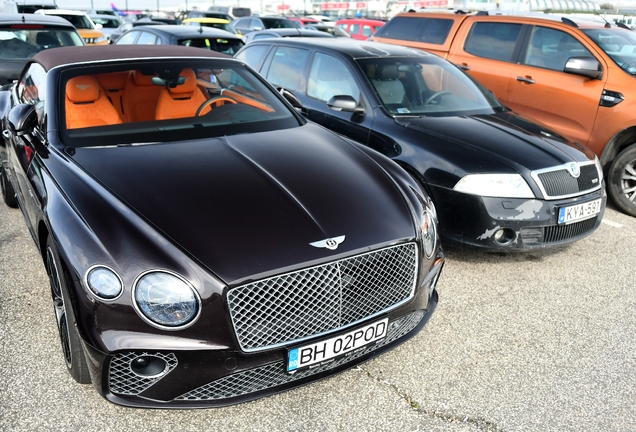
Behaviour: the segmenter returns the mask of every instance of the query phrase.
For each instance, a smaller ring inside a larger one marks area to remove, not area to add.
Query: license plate
[[[388,317],[365,326],[337,336],[333,337],[329,339],[292,349],[288,351],[287,371],[292,372],[312,366],[321,364],[345,355],[364,346],[368,345],[385,337],[387,332],[388,324]]]
[[[559,209],[559,213],[558,224],[566,224],[589,218],[601,212],[601,205],[602,199],[591,201],[573,206],[563,207]]]

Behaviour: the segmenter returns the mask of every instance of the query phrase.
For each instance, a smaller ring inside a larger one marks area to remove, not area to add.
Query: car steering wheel
[[[450,91],[442,90],[443,91],[438,91],[433,94],[427,98],[424,102],[424,105],[428,105],[429,104],[434,100],[439,97],[446,94],[451,94],[451,92]]]
[[[633,60],[622,64],[621,67],[622,69],[626,70],[630,68],[631,67],[636,66],[636,60]]]
[[[215,107],[229,103],[232,104],[238,104],[235,100],[231,98],[223,96],[216,96],[208,99],[200,105],[196,112],[195,116],[200,116],[202,111],[209,106]]]

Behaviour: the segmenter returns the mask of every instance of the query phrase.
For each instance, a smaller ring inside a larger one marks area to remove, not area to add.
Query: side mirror
[[[278,87],[277,89],[280,94],[297,110],[301,110],[303,107],[301,102],[296,95],[294,95],[291,91],[287,89],[282,87]]]
[[[103,28],[103,25],[98,23],[95,24],[95,29],[100,30]]]
[[[28,104],[20,104],[13,108],[9,113],[7,124],[9,131],[15,135],[19,136],[31,133],[38,123],[38,118],[35,106]]]
[[[327,102],[327,106],[331,109],[335,111],[340,111],[351,112],[360,114],[364,114],[365,112],[364,108],[359,106],[357,101],[353,97],[349,95],[335,95]]]
[[[258,31],[263,30],[263,28],[258,26],[254,27],[251,29],[254,31]]]
[[[564,72],[582,76],[589,78],[596,79],[600,78],[603,72],[600,63],[595,58],[589,57],[570,57],[565,65]]]

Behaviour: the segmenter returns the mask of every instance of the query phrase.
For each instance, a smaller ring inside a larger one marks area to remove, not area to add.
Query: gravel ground
[[[107,402],[90,386],[76,385],[64,368],[45,272],[19,211],[0,204],[0,402],[0,431],[199,431],[204,430],[273,431],[636,431],[636,292],[635,288],[636,220],[608,207],[604,222],[595,234],[564,249],[517,254],[491,254],[471,250],[447,249],[447,262],[438,287],[441,301],[432,319],[415,338],[378,358],[329,379],[257,401],[226,408],[174,411],[130,409]]]

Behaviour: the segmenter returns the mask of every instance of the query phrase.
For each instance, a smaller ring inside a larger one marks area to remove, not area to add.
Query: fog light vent
[[[167,354],[156,352],[128,352],[118,354],[114,356],[110,363],[109,370],[109,387],[111,392],[116,394],[131,395],[138,395],[146,390],[165,376],[177,366],[178,362],[176,356],[172,353]]]
[[[502,228],[495,232],[494,237],[493,237],[496,243],[501,246],[507,245],[511,243],[516,239],[516,235],[515,231],[509,228]]]

